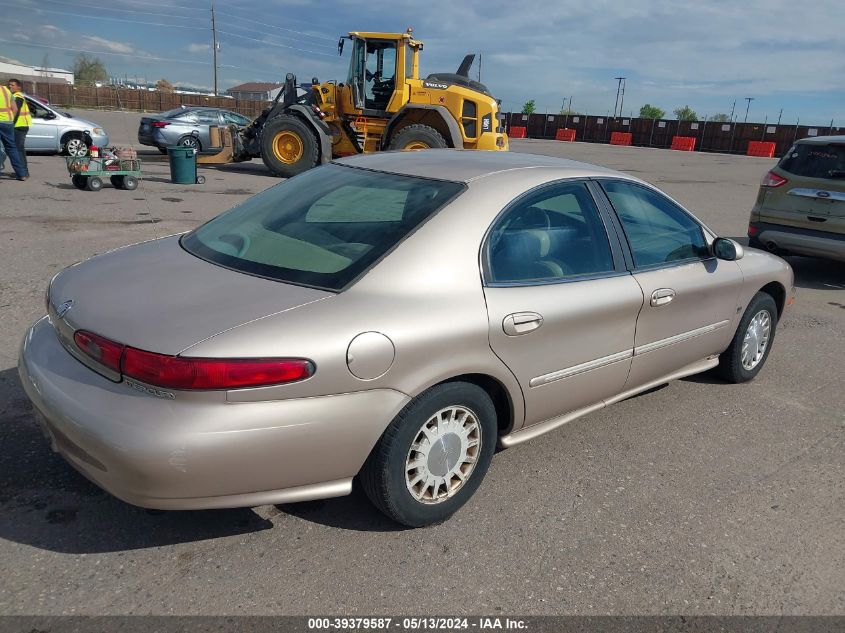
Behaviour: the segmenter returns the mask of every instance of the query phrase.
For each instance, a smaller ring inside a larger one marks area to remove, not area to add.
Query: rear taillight
[[[151,127],[156,128],[163,128],[171,124],[169,123],[171,122],[161,121],[156,121],[151,123]]]
[[[123,376],[161,387],[186,390],[207,390],[245,388],[291,383],[311,377],[315,370],[314,364],[306,359],[222,359],[188,358],[158,354],[126,346],[87,331],[79,330],[74,335],[74,340],[79,349],[92,359]]]
[[[754,224],[749,224],[747,232],[748,237],[752,237],[756,236],[759,232],[759,228],[753,225]]]
[[[175,389],[226,389],[263,386],[288,383],[303,380],[314,374],[314,364],[304,359],[220,359],[186,358],[163,355],[127,347],[122,364],[123,375],[152,385]]]
[[[121,360],[125,347],[120,344],[95,334],[80,330],[74,333],[74,340],[79,349],[88,356],[111,370],[119,373],[121,370]]]
[[[774,188],[782,185],[788,182],[786,179],[777,174],[772,171],[767,172],[761,182],[761,186]]]

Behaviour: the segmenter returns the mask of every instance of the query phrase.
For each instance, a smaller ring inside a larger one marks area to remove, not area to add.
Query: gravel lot
[[[478,495],[444,526],[404,531],[377,514],[359,491],[343,499],[241,510],[160,513],[130,507],[90,484],[52,453],[37,428],[15,371],[18,344],[28,325],[43,313],[43,293],[50,277],[63,267],[113,247],[189,229],[276,182],[259,162],[203,170],[208,182],[201,186],[171,185],[166,164],[155,151],[144,154],[144,179],[137,191],[80,192],[71,186],[62,157],[31,156],[28,182],[0,178],[0,420],[3,424],[0,466],[0,614],[431,614],[845,614],[845,517],[843,429],[845,358],[845,265],[792,257],[798,289],[796,305],[781,324],[768,365],[755,382],[735,387],[706,375],[679,381],[578,420],[553,433],[497,455]],[[566,156],[630,172],[660,186],[724,236],[742,236],[761,175],[775,161],[746,157],[528,140],[512,142],[512,150]],[[106,127],[116,145],[133,143],[139,114],[80,112]]]

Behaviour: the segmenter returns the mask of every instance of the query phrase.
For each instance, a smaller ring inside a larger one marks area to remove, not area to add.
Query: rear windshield
[[[778,166],[783,170],[798,176],[818,178],[845,178],[845,144],[799,144],[793,146],[781,160]]]
[[[183,237],[181,243],[187,251],[205,260],[242,272],[285,282],[338,291],[355,279],[446,203],[463,191],[464,186],[458,183],[382,173],[336,165],[327,165],[306,172],[254,196]]]

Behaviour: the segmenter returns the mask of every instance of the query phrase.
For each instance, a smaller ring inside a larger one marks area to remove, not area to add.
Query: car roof
[[[625,174],[587,163],[541,155],[512,152],[444,149],[431,149],[414,151],[391,151],[357,155],[333,161],[339,164],[399,174],[463,182],[467,182],[501,172],[542,168],[554,168],[561,172],[557,177],[574,177],[613,176],[631,178]]]
[[[840,143],[845,143],[845,135],[834,135],[830,136],[825,136],[807,137],[797,140],[796,143],[805,144],[817,144]]]

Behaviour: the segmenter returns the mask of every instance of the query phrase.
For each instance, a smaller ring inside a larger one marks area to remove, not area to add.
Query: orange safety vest
[[[22,93],[19,91],[12,94],[13,98],[20,98],[22,102],[19,108],[18,117],[15,123],[15,128],[26,127],[30,127],[32,120],[31,114],[26,99]]]
[[[12,107],[12,95],[9,89],[5,86],[0,85],[0,123],[10,123],[14,121],[14,110]]]

